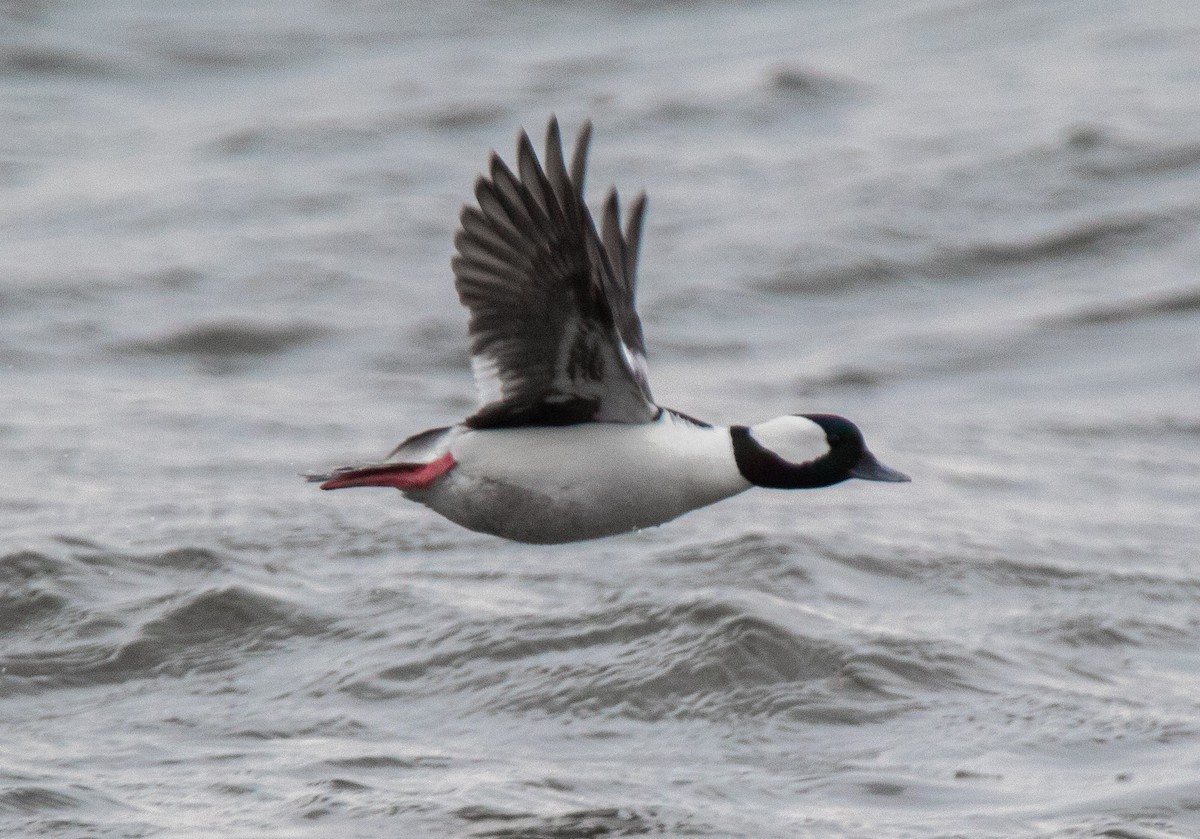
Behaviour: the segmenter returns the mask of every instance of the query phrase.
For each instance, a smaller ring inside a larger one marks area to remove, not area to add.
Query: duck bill
[[[877,460],[875,456],[869,451],[864,451],[863,455],[858,464],[849,471],[849,477],[872,481],[889,482],[910,482],[911,478],[903,473],[886,466]]]

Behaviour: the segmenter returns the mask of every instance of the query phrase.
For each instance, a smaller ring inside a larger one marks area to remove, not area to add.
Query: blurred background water
[[[1186,837],[1200,835],[1200,390],[1200,23],[1194,2],[591,2],[13,2],[0,3],[0,822],[10,836],[501,837]],[[590,191],[650,192],[640,295],[656,396],[667,405],[716,422],[753,422],[784,412],[830,410],[857,419],[883,461],[914,475],[911,486],[847,485],[817,493],[756,491],[644,534],[538,549],[465,532],[391,492],[320,494],[298,474],[382,454],[408,433],[458,420],[476,405],[449,264],[458,211],[492,147],[509,155],[519,126],[539,137],[551,111],[568,132],[595,120]]]

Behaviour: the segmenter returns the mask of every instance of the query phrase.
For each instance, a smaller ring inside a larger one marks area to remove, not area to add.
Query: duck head
[[[909,482],[909,476],[881,464],[867,448],[861,431],[850,421],[840,416],[825,414],[805,414],[779,417],[750,427],[734,426],[730,430],[737,467],[747,481],[760,487],[789,489],[826,487],[852,478],[888,482]]]

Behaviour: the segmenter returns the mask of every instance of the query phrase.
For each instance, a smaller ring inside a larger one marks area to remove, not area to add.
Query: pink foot
[[[369,467],[348,471],[320,485],[320,489],[327,490],[355,487],[380,486],[408,490],[426,489],[455,466],[456,462],[449,452],[432,461],[424,464],[403,463]]]

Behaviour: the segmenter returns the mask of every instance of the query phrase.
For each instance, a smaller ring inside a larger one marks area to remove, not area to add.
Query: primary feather
[[[488,175],[479,177],[475,187],[477,206],[463,207],[452,265],[459,297],[470,313],[469,330],[473,370],[483,406],[465,422],[473,428],[493,428],[538,422],[549,425],[587,421],[641,423],[652,421],[658,412],[649,390],[641,326],[634,304],[637,251],[645,205],[642,196],[636,200],[625,233],[621,232],[618,199],[614,190],[605,203],[602,228],[599,233],[582,195],[591,124],[581,129],[569,171],[564,162],[557,120],[550,119],[543,168],[525,131],[518,138],[516,174],[493,152]]]

